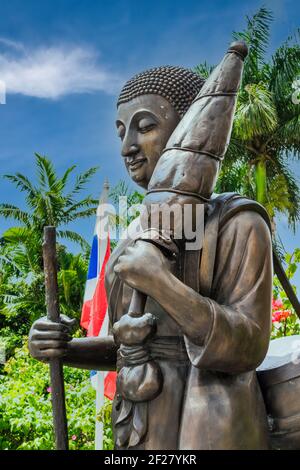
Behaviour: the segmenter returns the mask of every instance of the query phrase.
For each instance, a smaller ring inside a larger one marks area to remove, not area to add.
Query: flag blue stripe
[[[94,235],[92,245],[88,272],[87,279],[89,279],[96,278],[98,273],[97,271],[98,263],[98,240],[97,235]]]

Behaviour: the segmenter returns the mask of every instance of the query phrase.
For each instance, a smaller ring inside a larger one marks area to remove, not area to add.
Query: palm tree
[[[77,232],[66,229],[67,225],[75,220],[89,217],[95,214],[98,202],[89,195],[78,200],[78,196],[98,169],[94,167],[77,176],[72,188],[68,190],[69,178],[76,166],[69,167],[61,177],[58,176],[51,161],[44,156],[35,153],[38,179],[36,186],[24,174],[5,175],[4,177],[13,183],[21,192],[25,193],[25,200],[28,210],[23,210],[16,206],[9,204],[0,204],[0,216],[12,219],[21,224],[7,230],[2,236],[15,252],[15,260],[22,260],[23,271],[26,265],[29,272],[39,272],[42,265],[41,245],[44,225],[53,225],[57,227],[58,239],[64,238],[79,243],[84,250],[88,250],[88,244]]]
[[[43,273],[31,272],[28,274],[21,269],[14,277],[10,274],[4,275],[0,274],[0,282],[3,275],[3,289],[0,283],[0,328],[7,325],[14,325],[15,331],[22,330],[28,331],[32,322],[38,318],[45,310],[45,305],[44,278]],[[75,255],[67,252],[66,247],[58,244],[57,248],[58,268],[59,268],[58,275],[59,301],[60,312],[74,318],[80,319],[80,309],[82,302],[86,280],[88,265],[88,257],[80,253]]]
[[[119,233],[121,233],[136,217],[140,215],[138,208],[140,204],[142,204],[144,198],[144,194],[139,193],[137,190],[133,190],[128,186],[124,180],[121,180],[116,186],[112,188],[109,194],[109,197],[112,203],[115,206],[117,215],[115,217],[111,217],[111,222],[114,226],[116,225]],[[119,198],[126,197],[127,199],[127,207],[131,209],[134,205],[136,210],[131,215],[127,214],[125,217],[118,214],[118,210]],[[117,241],[111,239],[111,248],[112,250],[117,246]]]
[[[277,212],[287,215],[289,223],[293,228],[300,215],[300,193],[297,182],[289,168],[290,158],[300,158],[300,106],[292,102],[293,84],[300,72],[300,55],[299,32],[293,37],[289,37],[275,52],[269,60],[266,59],[266,51],[270,36],[270,26],[273,19],[272,13],[267,8],[262,8],[251,18],[247,17],[247,28],[242,32],[233,33],[234,39],[244,40],[248,43],[249,51],[245,64],[234,123],[232,137],[220,175],[218,183],[218,191],[238,191],[255,199],[266,207],[272,220]],[[205,63],[195,68],[202,75],[208,75],[212,68]]]
[[[63,313],[71,317],[80,319],[80,307],[83,299],[89,260],[87,254],[76,254],[68,253],[64,246],[60,245],[58,248],[58,266],[59,270],[58,275],[58,281],[60,296],[59,300],[61,313]]]

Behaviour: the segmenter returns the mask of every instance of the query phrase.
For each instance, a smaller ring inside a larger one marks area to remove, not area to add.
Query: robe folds
[[[145,310],[154,314],[157,319],[157,333],[150,346],[151,355],[160,366],[163,376],[163,387],[161,393],[147,404],[146,434],[142,442],[133,448],[150,450],[203,449],[267,449],[269,445],[266,411],[256,375],[256,368],[263,360],[267,352],[271,327],[271,308],[273,267],[270,229],[261,214],[256,211],[246,208],[236,212],[221,225],[218,235],[214,272],[210,298],[205,298],[205,308],[209,310],[212,321],[203,344],[184,335],[180,327],[154,299],[148,297]],[[109,302],[110,326],[128,311],[132,290],[115,275],[114,266],[125,248],[134,242],[130,240],[122,240],[114,251],[107,266],[106,277],[106,286]],[[122,398],[117,390],[113,405],[113,429],[117,433],[117,424],[120,414]],[[230,202],[227,208],[230,212]]]

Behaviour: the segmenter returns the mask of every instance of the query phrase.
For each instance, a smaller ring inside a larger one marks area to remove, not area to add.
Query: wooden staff
[[[65,399],[63,368],[61,359],[57,358],[52,358],[49,363],[50,367],[50,376],[52,403],[53,420],[54,432],[55,436],[56,450],[68,450],[68,436]],[[60,322],[59,305],[58,293],[57,272],[56,245],[56,229],[52,226],[46,226],[44,229],[43,256],[45,280],[45,286],[47,313],[48,320],[56,323]]]

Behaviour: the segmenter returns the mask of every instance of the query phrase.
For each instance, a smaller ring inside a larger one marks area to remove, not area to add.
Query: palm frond
[[[96,207],[92,208],[90,208],[85,210],[76,212],[73,214],[67,214],[65,218],[65,222],[69,223],[76,220],[81,219],[83,219],[96,216]]]
[[[261,74],[264,64],[266,50],[268,46],[270,34],[270,25],[273,20],[273,14],[269,9],[262,7],[251,18],[247,16],[247,26],[245,30],[241,32],[234,32],[232,37],[236,40],[243,40],[248,44],[249,52],[245,62],[242,84],[244,86],[250,83],[258,83],[262,78]]]
[[[115,204],[117,205],[119,201],[119,198],[123,196],[127,196],[129,193],[129,187],[127,183],[123,180],[121,180],[117,185],[112,188],[109,194],[109,198],[112,200],[113,204]]]
[[[244,88],[246,93],[238,103],[235,118],[235,132],[236,136],[243,140],[250,140],[257,136],[265,135],[274,131],[278,124],[277,111],[274,103],[272,94],[268,91],[263,83],[256,84],[248,85]]]
[[[41,189],[45,190],[47,189],[47,183],[45,171],[42,159],[38,153],[35,153],[36,166],[37,172],[38,182]]]
[[[52,163],[48,158],[37,153],[35,153],[36,158],[36,162],[39,170],[39,181],[41,186],[44,187],[47,183],[50,190],[54,189],[54,187],[57,181],[57,176],[54,167]]]
[[[6,242],[11,243],[17,244],[18,243],[26,243],[30,240],[32,236],[32,230],[26,227],[12,227],[8,229],[3,233],[3,237]]]
[[[77,279],[77,273],[75,270],[69,269],[64,269],[59,272],[58,276],[63,288],[64,297],[67,304],[70,304],[70,300],[72,288],[72,286],[76,283]]]
[[[77,177],[75,183],[75,184],[72,190],[67,196],[68,199],[72,200],[73,196],[80,192],[81,190],[85,188],[85,185],[89,182],[93,175],[97,172],[99,167],[92,167],[78,176]]]
[[[218,177],[216,188],[216,193],[231,192],[235,192],[253,199],[254,197],[254,189],[251,184],[251,178],[249,178],[249,164],[239,161],[227,163],[227,165],[222,167]]]
[[[26,192],[29,198],[33,199],[36,195],[36,190],[26,176],[18,172],[14,175],[7,174],[3,176],[10,181],[15,184],[15,186],[21,190],[22,192]]]
[[[22,210],[16,206],[9,204],[2,203],[1,205],[0,203],[0,215],[1,215],[5,218],[11,218],[26,225],[28,227],[31,225],[32,221],[30,214]]]
[[[233,123],[233,129],[229,145],[226,151],[225,157],[222,163],[222,168],[226,168],[227,166],[231,166],[236,163],[244,163],[248,162],[251,158],[249,152],[246,147],[245,142],[240,139],[237,135],[235,128],[235,122]]]
[[[95,208],[95,211],[98,205],[98,201],[90,196],[87,196],[87,197],[77,202],[70,206],[68,206],[66,212],[65,210],[66,216],[75,212],[79,209],[85,208],[93,206],[94,210]]]
[[[274,140],[277,140],[278,144],[281,148],[289,153],[292,152],[296,158],[300,158],[300,111],[299,114],[295,116],[281,126],[273,137]]]
[[[269,213],[271,210],[271,206],[273,206],[273,213],[279,212],[287,215],[289,224],[294,231],[296,222],[300,220],[300,194],[299,183],[291,171],[288,166],[288,162],[284,160],[284,159],[280,153],[278,153],[275,164],[267,166],[268,176],[268,185],[267,202]]]
[[[60,180],[61,184],[61,189],[64,189],[68,180],[69,175],[70,175],[77,166],[75,165],[73,165],[67,169],[64,174]]]
[[[87,242],[82,236],[75,232],[68,230],[58,230],[57,233],[59,238],[63,238],[73,242],[79,244],[84,251],[90,250],[90,246]]]
[[[281,45],[272,56],[271,71],[269,79],[269,88],[274,92],[275,96],[279,102],[287,97],[287,95],[291,95],[292,91],[292,84],[294,80],[298,78],[300,71],[300,56],[299,31],[293,36],[288,37],[284,44]]]
[[[5,270],[5,268],[9,267],[14,269],[14,271],[19,272],[22,270],[22,266],[18,265],[18,264],[14,258],[15,257],[10,255],[12,254],[4,253],[0,253],[0,279],[2,276],[2,274]]]
[[[207,79],[212,72],[214,70],[215,66],[209,65],[205,60],[205,62],[198,65],[194,68],[194,70],[201,78],[206,79]]]

